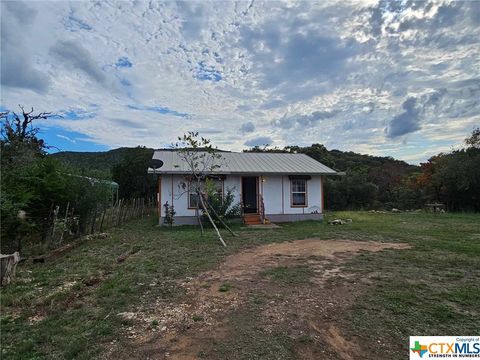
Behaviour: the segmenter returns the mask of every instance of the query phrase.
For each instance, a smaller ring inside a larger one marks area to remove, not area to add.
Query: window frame
[[[290,182],[290,204],[291,208],[304,208],[308,207],[308,180],[306,179],[291,179]],[[301,192],[299,191],[295,191],[294,193],[293,188],[295,180],[296,181],[303,181],[304,183],[305,191]],[[304,194],[305,198],[305,200],[304,204],[294,204],[294,194]]]
[[[196,206],[192,206],[191,203],[191,195],[193,195],[190,190],[191,188],[190,184],[192,183],[192,180],[188,180],[187,203],[188,201],[187,208],[190,209],[194,210],[199,209],[201,209],[201,205],[200,203]],[[215,180],[220,182],[220,186],[221,190],[220,192],[223,200],[224,194],[224,179],[220,178],[216,179],[209,179],[211,180]],[[206,180],[201,180],[201,183],[204,184]]]

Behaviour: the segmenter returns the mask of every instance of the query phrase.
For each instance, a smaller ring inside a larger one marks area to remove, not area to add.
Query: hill
[[[67,166],[75,168],[80,172],[90,172],[102,174],[109,178],[111,177],[111,171],[113,167],[121,162],[130,154],[135,152],[135,148],[123,147],[103,152],[78,152],[64,151],[51,154],[50,156],[58,160]],[[145,149],[150,151],[153,156],[153,149]]]
[[[312,144],[312,146],[306,147],[302,147],[292,146],[281,149],[277,148],[273,149],[261,149],[257,147],[246,151],[261,152],[259,151],[280,152],[297,152],[304,153],[332,168],[338,171],[348,171],[364,169],[371,173],[387,171],[402,176],[412,172],[419,171],[419,167],[391,157],[383,157],[336,150],[327,150],[322,144]],[[110,171],[113,167],[121,162],[126,156],[135,152],[135,148],[123,147],[103,152],[78,152],[64,151],[51,154],[52,157],[69,166],[85,170]],[[153,156],[154,149],[144,148],[150,151]]]

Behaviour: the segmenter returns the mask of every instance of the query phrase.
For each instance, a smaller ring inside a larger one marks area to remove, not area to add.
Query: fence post
[[[103,226],[104,221],[107,209],[108,208],[104,207],[102,214],[101,220],[100,227],[99,231],[102,232]]]
[[[59,210],[59,206],[57,205],[54,210],[53,215],[53,224],[51,236],[52,237],[52,241],[54,241],[54,236],[56,228],[56,223]]]
[[[66,208],[64,220],[64,222],[61,235],[60,242],[60,243],[63,242],[64,233],[66,229],[67,225],[67,220],[68,216],[69,204],[70,204],[68,201]]]
[[[97,204],[93,213],[93,217],[92,222],[90,234],[93,234],[95,231],[95,226],[97,214],[97,210],[98,206]]]
[[[118,204],[117,217],[117,222],[116,220],[117,226],[120,224],[121,217],[120,219],[121,211],[122,204],[122,200],[121,198]]]

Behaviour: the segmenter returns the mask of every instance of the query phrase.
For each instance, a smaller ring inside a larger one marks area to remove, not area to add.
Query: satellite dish
[[[158,159],[152,159],[150,163],[150,166],[153,168],[154,172],[158,169],[162,167],[164,164],[164,162],[162,160]]]

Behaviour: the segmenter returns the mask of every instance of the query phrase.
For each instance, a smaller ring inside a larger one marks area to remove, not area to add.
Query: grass
[[[112,231],[107,239],[87,241],[53,262],[44,264],[23,264],[17,268],[17,282],[1,290],[1,359],[89,359],[101,357],[104,346],[113,341],[126,342],[121,332],[128,323],[116,314],[130,311],[141,301],[152,301],[159,298],[171,301],[182,299],[184,292],[175,281],[215,267],[228,255],[245,248],[275,242],[306,238],[368,240],[410,243],[412,249],[399,251],[389,250],[377,253],[363,253],[344,264],[347,270],[361,275],[375,273],[374,282],[344,316],[350,325],[348,332],[372,343],[371,357],[405,358],[409,335],[475,335],[480,328],[478,304],[480,299],[480,214],[382,214],[363,212],[349,212],[328,215],[354,219],[352,224],[332,227],[326,223],[308,222],[285,224],[279,229],[261,229],[236,228],[238,238],[226,236],[227,248],[220,246],[212,231],[201,237],[196,227],[160,228],[155,225],[155,218],[132,222]],[[269,299],[266,295],[254,298],[246,309],[231,315],[239,334],[212,353],[206,351],[203,356],[245,359],[294,358],[294,340],[282,331],[265,334],[256,327],[256,306]],[[262,273],[265,278],[288,287],[307,283],[312,270],[305,266],[273,268]],[[115,259],[133,247],[140,249],[121,264]],[[376,347],[377,340],[390,346]],[[230,290],[231,284],[222,284],[226,290]]]
[[[308,283],[313,273],[313,270],[307,266],[293,266],[289,267],[283,266],[275,267],[261,272],[260,275],[268,278],[272,281],[282,284],[287,285]]]
[[[233,286],[229,283],[224,283],[219,286],[219,291],[222,292],[226,292],[230,291],[230,290],[232,287]]]

